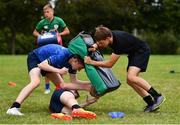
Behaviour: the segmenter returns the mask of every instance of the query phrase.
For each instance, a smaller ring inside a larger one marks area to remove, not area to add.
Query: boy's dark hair
[[[99,26],[95,28],[94,39],[96,41],[104,40],[108,37],[111,37],[112,35],[112,34],[111,30],[106,27],[105,27],[101,25],[102,26]]]
[[[84,61],[79,55],[75,54],[71,57],[77,59],[77,61],[83,65],[84,67],[84,64],[85,66]]]

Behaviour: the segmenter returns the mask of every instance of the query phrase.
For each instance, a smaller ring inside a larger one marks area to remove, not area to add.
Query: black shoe
[[[161,95],[154,99],[155,101],[154,106],[155,108],[159,108],[161,104],[163,104],[165,102],[166,98],[163,96]]]
[[[155,107],[155,104],[154,104],[151,106],[147,105],[144,109],[145,114],[146,113],[151,112],[157,111],[155,110],[159,109],[159,107]]]

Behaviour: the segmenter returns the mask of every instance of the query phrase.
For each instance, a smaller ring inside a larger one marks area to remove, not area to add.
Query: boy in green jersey
[[[54,16],[54,11],[53,7],[49,4],[46,4],[43,8],[44,17],[45,18],[40,21],[39,22],[33,32],[33,35],[38,38],[38,36],[43,34],[47,32],[51,32],[53,31],[57,32],[60,36],[64,36],[70,34],[70,32],[68,28],[63,20],[63,19],[60,18],[56,16]],[[45,77],[45,94],[51,93],[50,92],[50,86],[48,78]]]

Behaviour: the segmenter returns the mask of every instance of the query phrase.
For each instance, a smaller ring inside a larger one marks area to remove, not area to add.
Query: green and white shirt
[[[54,16],[53,20],[50,22],[45,18],[43,19],[37,24],[36,29],[38,32],[44,31],[49,32],[51,30],[56,29],[59,31],[57,32],[62,32],[66,26],[65,22],[63,21],[64,20],[58,17]]]

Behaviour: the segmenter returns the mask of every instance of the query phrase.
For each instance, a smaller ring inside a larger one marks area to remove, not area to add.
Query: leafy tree
[[[9,34],[10,34],[7,40],[8,44],[8,50],[12,50],[10,52],[11,54],[15,54],[15,45],[17,33],[32,34],[33,24],[33,20],[37,20],[37,18],[33,15],[40,15],[39,6],[43,6],[41,5],[45,2],[34,0],[23,0],[25,1],[19,0],[11,0],[9,1],[5,0],[1,0],[0,9],[1,13],[0,18],[1,23],[0,27],[3,29],[9,29]]]
[[[179,24],[180,26],[180,22],[176,20],[180,20],[180,4],[176,1],[178,0],[158,0],[155,2],[156,0],[145,0],[148,2],[141,2],[139,9],[140,14],[141,12],[140,28],[146,30],[150,30],[154,32],[164,32],[170,30],[175,30],[175,32],[179,32],[180,31]]]
[[[132,32],[135,27],[138,31],[139,35],[150,40],[150,44],[153,51],[153,53],[161,53],[165,52],[166,54],[171,53],[179,52],[180,49],[177,50],[177,45],[179,49],[180,47],[179,33],[180,31],[180,4],[179,0],[115,0],[58,0],[56,6],[55,11],[55,15],[60,16],[67,24],[71,32],[71,36],[65,36],[65,41],[69,41],[78,33],[83,30],[88,31],[92,31],[96,26],[101,25],[107,26],[111,29],[117,29]],[[41,18],[43,14],[42,11],[43,6],[50,0],[0,0],[0,53],[7,54],[26,53],[32,49],[34,45],[34,39],[32,35],[33,30],[38,22]],[[170,48],[164,47],[169,51],[159,48],[163,45],[169,44],[174,43]],[[168,38],[165,37],[167,34]]]
[[[135,2],[132,0],[123,1],[111,0],[76,0],[68,2],[67,0],[61,0],[58,4],[56,8],[56,14],[61,16],[68,24],[72,33],[77,33],[83,30],[88,31],[92,30],[93,29],[97,26],[102,24],[103,25],[107,26],[113,29],[120,29],[131,30],[133,25],[132,21],[134,18],[133,13],[136,9]]]

